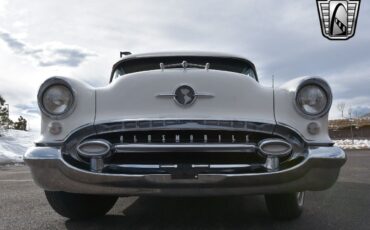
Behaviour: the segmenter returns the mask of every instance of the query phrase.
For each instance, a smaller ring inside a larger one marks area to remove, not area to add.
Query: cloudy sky
[[[331,118],[339,117],[339,113],[335,105],[340,102],[344,102],[359,112],[370,112],[370,1],[362,1],[356,34],[354,38],[347,41],[330,41],[322,37],[315,0],[298,1],[294,0],[236,0],[220,1],[210,0],[198,1],[182,0],[177,1],[121,0],[90,1],[78,0],[49,1],[33,0],[0,0],[0,94],[9,102],[12,118],[22,115],[31,121],[31,129],[38,129],[39,119],[36,96],[39,85],[50,76],[66,76],[81,79],[95,86],[103,86],[107,84],[112,64],[118,60],[119,51],[130,51],[134,53],[161,51],[188,50],[215,51],[239,54],[248,58],[255,63],[262,84],[270,85],[273,73],[278,84],[296,77],[306,75],[322,76],[331,83],[335,99],[333,108],[330,114]]]

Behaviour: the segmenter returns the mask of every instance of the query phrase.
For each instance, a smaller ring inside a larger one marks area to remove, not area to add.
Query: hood
[[[167,69],[163,71],[159,70],[148,71],[125,75],[117,79],[111,84],[106,87],[96,89],[96,114],[95,123],[100,123],[132,119],[193,119],[244,120],[269,123],[275,123],[273,112],[273,92],[272,88],[263,87],[254,79],[245,75],[236,73],[215,70],[193,69]],[[183,106],[175,101],[172,95],[182,84],[192,88],[196,94],[200,94],[191,105]]]

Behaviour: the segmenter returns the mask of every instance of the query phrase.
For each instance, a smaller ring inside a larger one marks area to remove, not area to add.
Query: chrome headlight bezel
[[[60,78],[54,77],[45,81],[41,86],[38,92],[38,104],[41,111],[44,115],[54,120],[58,120],[63,119],[69,116],[74,110],[76,106],[76,93],[75,91],[70,84],[65,80]],[[60,114],[54,114],[49,112],[45,107],[43,103],[44,95],[47,90],[51,87],[59,85],[66,87],[70,92],[72,96],[71,101],[72,101],[64,112]]]
[[[324,80],[320,78],[310,78],[301,82],[298,86],[296,92],[295,90],[294,102],[294,106],[299,114],[305,118],[310,119],[308,120],[313,120],[321,118],[328,114],[331,108],[333,98],[331,89],[328,83]],[[325,107],[322,111],[316,114],[309,113],[302,108],[300,107],[299,102],[299,98],[298,98],[300,90],[309,85],[318,87],[319,88],[324,92],[327,100]]]

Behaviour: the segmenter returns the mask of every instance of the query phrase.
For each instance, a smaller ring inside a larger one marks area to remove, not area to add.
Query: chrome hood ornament
[[[180,67],[184,69],[185,71],[188,68],[200,68],[204,69],[208,71],[210,67],[210,63],[205,63],[205,65],[190,63],[184,60],[184,61],[180,62],[182,63],[168,64],[160,63],[160,68],[163,72],[166,68],[175,68]]]

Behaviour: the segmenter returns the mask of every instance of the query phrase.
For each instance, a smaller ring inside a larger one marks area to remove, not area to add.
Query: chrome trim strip
[[[274,130],[276,124],[274,123],[253,122],[249,121],[233,120],[226,120],[182,119],[155,119],[153,120],[135,120],[113,121],[106,123],[96,123],[94,126],[96,129],[97,134],[101,134],[119,131],[134,131],[157,130],[205,130],[203,129],[212,130],[242,131],[260,132],[268,134],[272,134]]]
[[[225,168],[246,168],[251,166],[248,164],[216,164],[214,165],[210,165],[210,168],[220,169]]]
[[[159,169],[160,167],[160,165],[152,164],[148,165],[144,164],[122,164],[118,165],[114,165],[116,166],[124,168],[129,168],[146,169]]]
[[[203,152],[255,152],[257,147],[252,144],[118,144],[114,146],[114,151],[117,153],[131,153],[136,152],[140,153],[161,152],[198,152],[196,151]]]
[[[176,168],[179,166],[175,164],[171,164],[173,165],[160,165],[160,168]]]
[[[171,168],[175,168],[179,167],[175,164],[167,164],[163,165],[155,164],[114,164],[110,166],[115,166],[123,168],[127,168],[144,169],[158,169],[162,168],[166,169]]]
[[[194,168],[208,168],[211,166],[208,164],[192,164],[191,167]]]
[[[118,165],[113,165],[115,166],[123,168],[127,168],[146,169],[151,169],[170,168],[178,168],[178,166],[177,164],[169,165],[149,164],[120,164]],[[246,168],[251,166],[248,164],[192,164],[191,167],[194,168],[204,168],[219,169],[223,169],[242,168]]]

